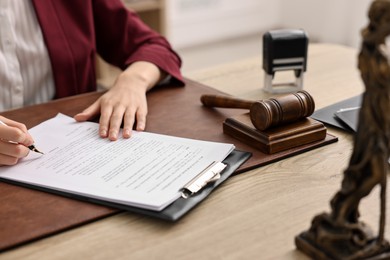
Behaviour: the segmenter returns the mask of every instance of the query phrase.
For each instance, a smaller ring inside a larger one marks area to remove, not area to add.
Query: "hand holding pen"
[[[44,154],[35,148],[33,139],[30,134],[29,134],[25,125],[15,121],[8,119],[4,117],[0,116],[0,165],[13,165],[17,163],[20,159],[27,156],[30,150],[35,152]]]

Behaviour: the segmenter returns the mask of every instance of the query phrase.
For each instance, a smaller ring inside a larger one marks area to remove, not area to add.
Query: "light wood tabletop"
[[[352,147],[352,135],[329,126],[328,131],[339,138],[338,142],[259,168],[232,177],[217,189],[210,196],[183,218],[175,223],[171,223],[131,213],[122,213],[1,253],[0,259],[309,259],[295,248],[294,237],[308,228],[313,217],[318,214],[329,210],[329,202],[331,198],[340,187],[343,169],[347,166]],[[310,92],[316,101],[316,107],[320,108],[356,95],[364,90],[357,67],[357,50],[351,48],[327,44],[311,44],[309,48],[308,69],[304,76],[304,89]],[[191,73],[185,76],[238,97],[256,100],[270,97],[262,91],[263,82],[262,60],[260,56]],[[376,191],[361,203],[361,219],[377,232],[379,219],[379,193]],[[285,80],[293,76],[283,72],[281,77],[276,76],[276,80]],[[387,224],[386,233],[388,239],[390,232],[390,228]]]

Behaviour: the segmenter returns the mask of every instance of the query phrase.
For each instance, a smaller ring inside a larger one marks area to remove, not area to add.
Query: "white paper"
[[[73,118],[61,114],[29,130],[35,141],[35,146],[46,154],[42,155],[32,152],[18,164],[14,166],[0,167],[0,178],[7,179],[61,191],[128,205],[154,210],[161,210],[181,196],[181,188],[186,184],[213,161],[221,161],[234,149],[234,145],[181,138],[144,132],[133,132],[131,139],[120,139],[116,141],[109,141],[98,136],[98,124],[89,122],[76,123]]]

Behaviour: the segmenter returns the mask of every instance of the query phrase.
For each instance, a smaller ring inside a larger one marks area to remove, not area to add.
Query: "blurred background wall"
[[[360,43],[360,31],[367,23],[367,9],[372,0],[271,0],[165,0],[166,14],[166,35],[173,45],[183,57],[184,63],[184,71],[195,70],[221,63],[255,55],[261,53],[262,34],[268,30],[280,28],[300,28],[305,30],[308,34],[311,42],[321,42],[341,44],[357,48]]]
[[[368,23],[367,14],[371,0],[329,0],[325,1],[317,0],[280,0],[281,23],[283,26],[300,27],[308,31],[314,41],[323,42],[336,43],[354,47],[359,47],[360,43],[360,31]]]

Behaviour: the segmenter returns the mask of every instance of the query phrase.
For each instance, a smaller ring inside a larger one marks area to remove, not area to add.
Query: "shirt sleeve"
[[[170,75],[172,80],[179,85],[184,85],[183,79],[180,70],[181,64],[181,60],[179,56],[172,48],[168,41],[162,36],[147,26],[139,17],[136,13],[126,8],[120,0],[95,0],[93,3],[94,19],[96,35],[96,41],[97,51],[103,59],[110,63],[123,69],[135,61],[146,61],[151,62]]]

